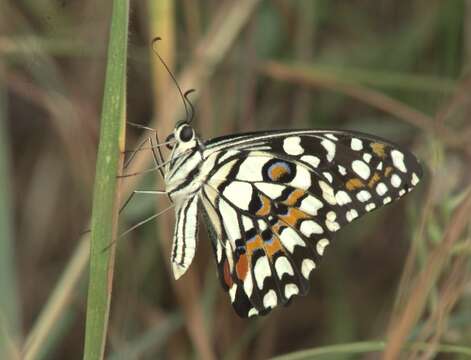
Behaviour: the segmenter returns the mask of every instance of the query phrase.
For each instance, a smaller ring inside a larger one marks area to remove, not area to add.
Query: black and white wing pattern
[[[418,183],[422,173],[420,165],[412,154],[384,140],[368,135],[354,132],[300,130],[254,133],[216,138],[204,144],[203,158],[206,168],[210,169],[200,191],[199,196],[211,237],[222,287],[228,292],[236,312],[243,317],[265,314],[278,305],[286,305],[293,296],[306,294],[309,288],[309,278],[335,233],[343,226],[366,213],[394,201],[409,191]]]
[[[176,208],[176,221],[174,231],[174,240],[172,245],[171,260],[173,272],[176,279],[180,278],[190,265],[194,257],[196,249],[198,224],[197,223],[197,217],[198,197],[194,194]]]

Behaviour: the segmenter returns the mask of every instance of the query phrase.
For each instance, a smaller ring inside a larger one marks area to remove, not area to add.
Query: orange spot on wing
[[[281,222],[279,221],[273,225],[271,229],[273,233],[277,234],[278,235],[279,235],[280,229],[284,224]]]
[[[378,142],[374,142],[370,144],[370,146],[372,149],[372,150],[378,157],[383,158],[385,157],[385,144],[377,143]]]
[[[227,260],[225,260],[223,267],[223,271],[224,281],[226,285],[230,288],[232,287],[233,283],[232,277],[231,277],[229,264]]]
[[[294,206],[299,199],[303,196],[305,195],[305,191],[300,189],[294,189],[296,190],[292,191],[288,197],[283,203],[288,206]]]
[[[266,242],[265,244],[266,252],[270,259],[274,256],[273,255],[279,251],[283,251],[283,248],[281,243],[278,237],[274,234],[271,242]]]
[[[311,217],[302,211],[296,208],[289,208],[288,213],[289,214],[284,215],[280,215],[280,218],[285,222],[291,226],[295,226],[298,220],[306,219]]]
[[[270,199],[263,195],[259,195],[259,197],[262,203],[262,205],[258,211],[256,213],[257,216],[265,216],[269,214],[271,210],[271,203]]]
[[[391,173],[393,170],[394,169],[390,166],[389,166],[385,168],[385,172],[384,173],[385,177],[388,177]]]
[[[247,253],[250,257],[255,250],[259,249],[263,249],[264,243],[263,245],[263,240],[260,235],[256,235],[256,236],[248,241],[247,241],[246,245],[247,251]]]
[[[242,281],[244,280],[247,274],[248,270],[248,262],[247,255],[245,254],[241,254],[236,264],[236,273],[238,278]]]
[[[283,165],[279,164],[274,164],[270,169],[269,177],[274,181],[278,181],[282,176],[288,173],[288,170]]]
[[[358,178],[353,178],[349,180],[345,183],[347,190],[352,191],[356,189],[361,188],[365,186],[363,182],[363,181]]]
[[[373,188],[378,181],[380,180],[380,176],[378,172],[375,172],[375,173],[368,183],[368,187],[371,188]]]

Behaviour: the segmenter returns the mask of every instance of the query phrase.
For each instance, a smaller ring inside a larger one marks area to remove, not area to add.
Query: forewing
[[[349,222],[365,213],[395,200],[411,190],[419,181],[422,175],[422,169],[416,158],[409,152],[383,139],[362,133],[337,131],[294,130],[286,131],[244,134],[233,137],[224,137],[212,140],[206,145],[205,156],[219,157],[213,173],[223,165],[248,154],[252,157],[273,157],[298,164],[303,164],[320,179],[332,186],[338,205],[342,206],[339,223]],[[261,176],[261,167],[243,166],[241,171],[248,169],[244,179],[250,181]]]

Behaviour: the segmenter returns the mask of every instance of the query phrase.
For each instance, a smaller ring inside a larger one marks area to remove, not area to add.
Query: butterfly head
[[[184,121],[181,121],[176,124],[174,131],[168,136],[166,140],[168,148],[172,150],[174,156],[189,150],[198,146],[199,145],[199,141],[192,126],[188,122]]]

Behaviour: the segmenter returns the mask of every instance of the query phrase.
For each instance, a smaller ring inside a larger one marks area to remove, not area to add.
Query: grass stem
[[[118,181],[117,176],[122,166],[123,162],[125,131],[125,110],[127,47],[129,12],[129,2],[125,0],[115,0],[113,3],[106,75],[101,122],[100,141],[98,151],[91,225],[90,266],[85,339],[84,356],[86,360],[102,359],[104,354],[111,297],[115,246],[110,247],[109,251],[102,251],[111,242],[116,238],[119,202],[118,195]]]

